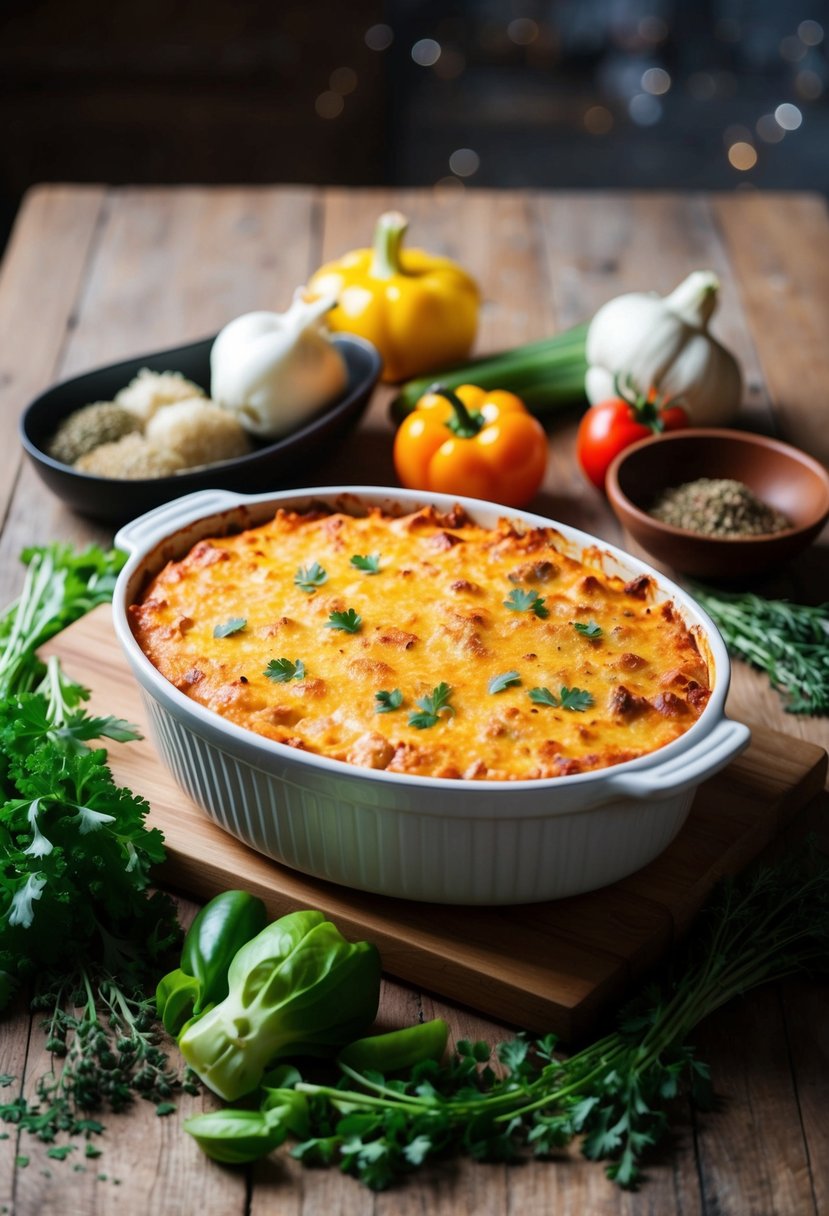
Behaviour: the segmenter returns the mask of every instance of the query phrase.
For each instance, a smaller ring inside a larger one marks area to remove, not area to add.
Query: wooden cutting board
[[[758,854],[805,803],[824,786],[827,753],[815,745],[757,726],[748,750],[700,788],[686,824],[665,853],[628,879],[594,893],[540,905],[490,908],[431,905],[362,893],[304,876],[254,852],[212,823],[179,789],[148,740],[110,746],[110,763],[116,779],[146,797],[152,806],[149,822],[164,832],[168,857],[158,876],[165,885],[202,901],[225,889],[241,887],[261,897],[274,917],[302,907],[320,908],[349,936],[370,939],[380,948],[386,972],[502,1021],[537,1032],[553,1031],[570,1043],[588,1033],[607,1002],[618,1002],[633,978],[655,963],[690,922],[716,881],[725,874],[736,873]],[[91,689],[91,711],[118,715],[146,729],[141,697],[114,636],[109,606],[103,606],[68,628],[43,650],[59,655],[68,674]]]

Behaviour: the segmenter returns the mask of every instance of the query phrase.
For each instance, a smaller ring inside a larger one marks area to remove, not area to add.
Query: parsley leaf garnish
[[[400,708],[403,702],[403,696],[400,689],[396,689],[389,691],[385,690],[381,690],[374,694],[377,713],[388,713]]]
[[[560,707],[575,712],[582,712],[594,704],[594,699],[588,691],[575,688],[569,688],[562,686],[560,690],[560,701],[547,687],[536,687],[529,691],[529,698],[536,704],[548,706],[556,708]]]
[[[223,638],[240,632],[246,628],[247,622],[246,618],[236,617],[231,617],[226,622],[216,625],[213,630],[213,638]]]
[[[562,708],[576,712],[583,712],[594,704],[594,698],[588,691],[579,689],[575,687],[571,689],[563,686],[560,691]]]
[[[362,618],[353,608],[342,612],[331,612],[325,627],[344,631],[350,633],[357,633],[361,629],[362,623]]]
[[[419,729],[429,728],[437,724],[442,714],[452,717],[455,713],[454,708],[448,703],[453,689],[447,684],[443,682],[433,689],[432,693],[417,699],[416,703],[421,712],[413,712],[409,714],[408,724]]]
[[[374,554],[372,555],[353,555],[350,559],[351,565],[369,575],[379,574],[381,554]]]
[[[542,619],[549,617],[549,610],[545,607],[544,598],[534,589],[524,590],[516,588],[511,591],[507,600],[503,601],[504,606],[513,611],[518,612],[531,611],[538,617]]]
[[[269,662],[263,674],[276,683],[286,683],[293,679],[301,680],[305,678],[305,667],[302,660],[292,661],[283,657]]]
[[[518,671],[511,670],[491,678],[488,683],[487,688],[488,693],[492,694],[496,694],[504,690],[510,686],[520,684],[521,680]]]
[[[580,622],[573,622],[573,627],[577,632],[590,639],[597,639],[603,635],[603,629],[595,620],[591,619],[587,624]]]
[[[302,590],[309,593],[326,582],[328,577],[327,572],[315,561],[308,566],[298,568],[294,578],[294,583]]]

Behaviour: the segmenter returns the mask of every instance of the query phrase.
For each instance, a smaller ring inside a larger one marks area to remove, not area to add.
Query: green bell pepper
[[[189,1020],[200,1016],[228,995],[228,969],[237,951],[259,933],[267,923],[267,912],[262,901],[244,891],[232,890],[217,895],[199,911],[185,937],[182,950],[180,967],[164,976],[157,986],[156,1001],[158,1015],[169,1034],[178,1035]]]

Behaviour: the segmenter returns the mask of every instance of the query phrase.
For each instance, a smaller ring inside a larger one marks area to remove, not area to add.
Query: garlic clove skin
[[[245,314],[230,322],[218,335],[211,351],[211,397],[216,403],[235,414],[246,430],[263,438],[276,438],[298,428],[314,414],[344,391],[348,377],[344,359],[325,331],[322,315],[333,305],[333,300],[323,299],[305,302],[299,289],[289,310],[283,314],[261,311]]]
[[[610,301],[599,309],[589,326],[586,344],[588,367],[585,386],[591,405],[616,395],[615,378],[630,376],[634,385],[644,393],[653,387],[666,398],[680,399],[694,425],[728,425],[739,411],[742,388],[740,369],[734,357],[706,331],[719,297],[719,281],[711,271],[697,271],[690,275],[665,299],[654,293],[628,293]]]

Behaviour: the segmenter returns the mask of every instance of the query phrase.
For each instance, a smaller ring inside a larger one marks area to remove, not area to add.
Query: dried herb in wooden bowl
[[[714,537],[740,537],[771,534],[791,528],[791,522],[786,516],[758,498],[749,487],[734,479],[720,478],[701,478],[666,489],[659,496],[648,514],[664,523],[691,532]]]

